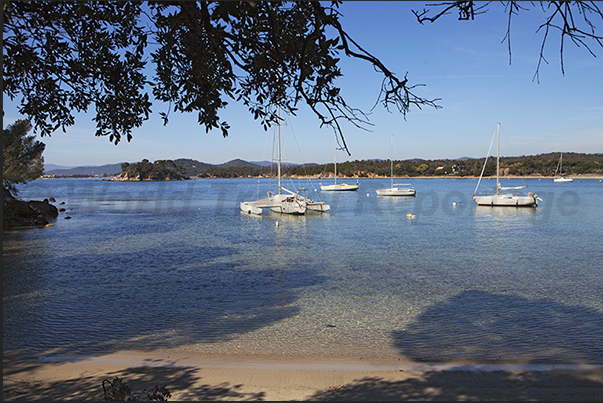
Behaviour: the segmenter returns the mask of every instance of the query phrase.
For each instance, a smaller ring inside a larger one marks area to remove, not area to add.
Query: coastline
[[[102,356],[68,359],[42,360],[32,357],[3,355],[3,397],[5,401],[42,399],[61,400],[101,400],[103,396],[102,381],[120,377],[132,388],[135,395],[144,396],[143,390],[151,391],[155,386],[165,386],[171,393],[169,400],[183,401],[192,400],[271,400],[276,401],[295,400],[484,400],[597,401],[603,399],[603,365],[536,365],[449,363],[436,364],[395,361],[356,361],[325,359],[289,359],[175,356],[160,352],[145,354],[138,352],[120,352]]]
[[[40,179],[97,179],[105,181],[128,182],[150,182],[154,181],[158,182],[160,180],[125,180],[115,179],[117,176],[71,176],[43,175]],[[431,175],[433,176],[394,176],[394,180],[434,179],[479,179],[479,176]],[[501,176],[501,179],[548,179],[552,180],[554,176],[530,175],[519,176],[515,175]],[[269,177],[263,176],[246,176],[244,177],[231,178],[211,177],[192,177],[187,180],[220,179],[269,179]],[[582,179],[592,179],[603,180],[603,174],[583,174],[579,175],[567,175],[567,177],[575,180]],[[390,176],[381,176],[375,175],[370,177],[346,176],[337,177],[341,180],[350,180],[354,179],[362,180],[385,179],[390,179]],[[297,176],[283,175],[283,179],[298,179],[321,180],[332,180],[334,177]],[[497,176],[484,176],[483,179],[495,179]],[[176,180],[163,180],[166,181],[178,181]]]

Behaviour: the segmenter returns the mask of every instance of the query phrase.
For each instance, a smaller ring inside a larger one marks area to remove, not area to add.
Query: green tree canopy
[[[151,112],[151,91],[155,99],[167,103],[169,110],[160,113],[166,124],[171,111],[198,113],[198,122],[208,130],[219,128],[224,136],[228,135],[229,124],[220,118],[219,113],[231,100],[245,104],[254,118],[260,120],[265,129],[278,120],[277,106],[287,113],[294,114],[300,101],[306,103],[324,125],[332,126],[340,135],[339,120],[345,119],[362,128],[368,121],[363,112],[346,104],[335,81],[342,73],[339,68],[340,54],[363,60],[373,65],[383,79],[380,101],[388,108],[395,107],[405,114],[412,105],[437,107],[435,101],[416,96],[406,77],[400,79],[378,59],[358,45],[344,30],[340,23],[339,2],[280,2],[230,1],[202,2],[180,1],[167,2],[67,1],[4,2],[3,53],[4,92],[12,99],[22,97],[19,112],[30,117],[42,136],[74,124],[74,112],[87,111],[93,104],[96,109],[97,136],[109,136],[109,140],[117,144],[122,138],[132,139],[132,129],[141,126]],[[147,68],[149,60],[153,62],[155,74],[149,78]]]
[[[168,109],[160,113],[166,124],[171,112],[198,113],[198,121],[206,130],[219,129],[224,136],[228,136],[229,124],[219,116],[230,101],[243,103],[265,129],[278,120],[277,107],[294,116],[300,103],[305,103],[316,115],[322,124],[334,128],[343,149],[347,150],[339,124],[342,119],[364,129],[369,122],[366,114],[345,101],[335,80],[344,73],[340,70],[340,56],[347,56],[370,64],[383,79],[380,93],[376,102],[405,114],[413,107],[438,107],[436,99],[423,98],[413,93],[420,84],[411,84],[407,76],[399,77],[349,36],[340,21],[339,1],[326,2],[310,1],[205,1],[201,2],[185,1],[8,1],[3,3],[3,91],[10,99],[21,98],[19,112],[30,119],[43,136],[75,124],[74,114],[95,107],[96,136],[106,136],[117,145],[123,137],[131,141],[133,129],[141,126],[149,117],[153,98],[166,104]],[[602,44],[602,37],[596,34],[595,24],[603,15],[595,1],[502,2],[509,15],[509,28],[506,39],[510,42],[511,17],[540,4],[545,20],[540,27],[544,32],[543,45],[554,30],[561,32],[561,53],[566,38],[594,54],[591,43]],[[459,20],[469,20],[486,11],[490,2],[454,1],[425,5],[429,8],[415,12],[419,22],[434,21],[454,9],[459,10]]]
[[[45,148],[45,144],[36,140],[34,135],[27,135],[33,127],[29,120],[19,120],[3,130],[3,184],[4,188],[14,193],[16,192],[15,184],[20,183],[26,183],[31,180],[39,178],[44,172],[44,159],[42,155]]]
[[[118,175],[118,179],[123,180],[185,180],[190,179],[186,174],[184,168],[171,160],[158,160],[152,163],[148,159],[144,159],[140,162],[131,164],[126,162],[121,165],[122,173]]]

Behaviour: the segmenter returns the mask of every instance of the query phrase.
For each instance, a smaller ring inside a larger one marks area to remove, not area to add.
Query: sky
[[[381,76],[367,63],[342,56],[341,65],[343,76],[337,82],[347,103],[369,113],[370,126],[365,131],[350,124],[342,124],[343,131],[351,156],[342,151],[334,152],[334,131],[327,127],[321,128],[318,119],[307,107],[301,106],[297,116],[288,116],[281,130],[284,160],[293,163],[324,163],[371,159],[439,159],[478,158],[486,155],[497,124],[501,122],[501,156],[535,155],[552,152],[603,153],[603,48],[590,47],[598,57],[594,57],[584,48],[567,41],[564,48],[564,75],[560,64],[560,35],[550,33],[544,53],[549,64],[541,64],[539,82],[535,78],[543,32],[536,32],[543,20],[540,8],[532,8],[515,17],[511,29],[511,61],[506,40],[507,16],[501,4],[493,1],[487,14],[479,16],[473,21],[458,21],[454,13],[433,23],[419,24],[411,11],[424,8],[425,2],[391,1],[345,1],[340,7],[342,25],[354,40],[379,59],[400,78],[406,74],[410,84],[422,84],[413,91],[419,96],[429,99],[439,98],[441,109],[412,107],[406,118],[396,110],[389,112],[376,102],[381,84]],[[141,128],[134,130],[132,142],[123,140],[116,146],[105,137],[96,137],[92,113],[76,115],[75,125],[39,139],[46,144],[45,163],[73,167],[150,160],[188,158],[211,164],[219,164],[238,158],[248,161],[264,161],[273,158],[274,129],[265,131],[243,106],[231,102],[220,116],[231,125],[229,137],[223,138],[219,130],[207,132],[197,123],[196,114],[170,113],[170,122],[165,127],[158,114],[166,107],[155,100],[151,117]],[[21,118],[13,101],[3,96],[3,128]]]

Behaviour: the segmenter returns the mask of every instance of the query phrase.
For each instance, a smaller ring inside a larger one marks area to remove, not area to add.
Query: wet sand
[[[5,401],[28,400],[102,400],[104,395],[102,381],[122,378],[140,400],[147,400],[145,391],[151,391],[156,386],[165,386],[171,393],[170,401],[203,400],[252,400],[256,401],[327,400],[476,400],[603,401],[603,366],[581,365],[479,365],[468,363],[424,364],[399,361],[366,361],[209,357],[178,357],[162,354],[144,355],[133,352],[121,352],[114,354],[77,360],[44,360],[4,354],[3,367],[3,397]]]

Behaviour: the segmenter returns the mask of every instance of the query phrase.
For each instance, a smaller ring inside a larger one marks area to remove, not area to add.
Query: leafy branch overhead
[[[123,138],[131,141],[133,129],[141,127],[151,114],[152,101],[159,101],[168,108],[159,112],[166,125],[172,112],[197,114],[199,124],[207,130],[218,129],[226,137],[231,126],[220,115],[230,102],[242,103],[265,129],[278,121],[277,108],[294,116],[300,104],[305,104],[314,112],[322,126],[332,126],[341,142],[340,147],[347,150],[340,123],[346,121],[362,129],[370,125],[366,113],[346,103],[336,82],[343,74],[340,68],[342,55],[370,64],[383,79],[376,103],[405,115],[413,108],[432,107],[439,108],[438,99],[426,99],[414,93],[421,84],[410,84],[407,73],[401,78],[349,35],[341,23],[340,1],[327,2],[305,1],[293,2],[217,1],[213,2],[163,1],[136,2],[132,1],[8,1],[3,3],[3,91],[10,99],[19,101],[19,112],[30,119],[35,129],[45,136],[75,124],[75,114],[93,110],[97,136],[106,136],[117,145]],[[543,49],[550,29],[557,28],[579,46],[584,46],[594,54],[587,41],[591,39],[601,45],[601,37],[596,35],[592,18],[603,15],[595,2],[542,2],[541,7],[552,10],[549,19],[541,27],[545,32]],[[431,17],[430,8],[415,13],[420,22],[436,20],[456,7],[461,19],[470,19],[483,12],[490,1],[480,6],[470,0],[435,4],[426,7],[444,7],[443,11]],[[508,41],[510,45],[510,17],[534,3],[504,2],[509,15]],[[541,50],[541,61],[546,61]]]
[[[276,106],[294,115],[300,102],[307,103],[323,125],[331,126],[341,135],[340,120],[349,121],[359,127],[367,126],[368,120],[363,112],[347,104],[335,80],[342,75],[339,66],[340,54],[363,60],[373,65],[384,78],[379,100],[388,108],[395,107],[405,115],[412,106],[436,106],[435,101],[416,96],[406,77],[400,79],[374,56],[362,48],[348,35],[340,24],[339,3],[299,2],[67,2],[4,2],[4,91],[11,99],[21,97],[20,113],[30,117],[43,136],[75,124],[74,114],[95,107],[96,136],[106,136],[116,144],[123,138],[131,141],[133,129],[142,125],[151,112],[151,92],[155,99],[167,103],[174,112],[197,112],[199,124],[207,130],[218,129],[227,137],[230,125],[219,116],[229,101],[242,102],[265,129],[277,121]],[[150,61],[156,67],[152,77],[146,72]],[[171,110],[159,113],[167,124]]]

